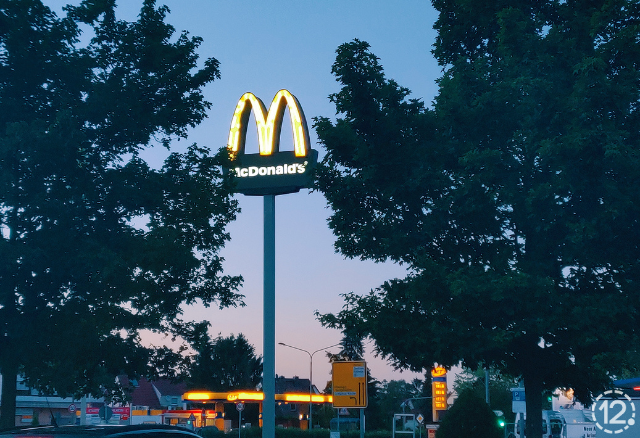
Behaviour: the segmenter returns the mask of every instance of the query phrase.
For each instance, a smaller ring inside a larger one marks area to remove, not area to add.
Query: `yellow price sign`
[[[437,366],[431,370],[432,380],[432,413],[434,422],[440,421],[440,411],[446,411],[448,407],[447,400],[447,369]]]

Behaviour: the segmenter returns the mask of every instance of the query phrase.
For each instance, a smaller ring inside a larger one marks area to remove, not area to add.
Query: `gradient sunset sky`
[[[222,78],[206,87],[206,99],[213,103],[207,120],[191,131],[188,139],[172,144],[173,150],[181,150],[193,142],[216,150],[226,145],[229,127],[236,103],[244,92],[251,91],[268,105],[278,90],[286,88],[299,99],[311,128],[314,116],[335,117],[335,108],[327,97],[340,89],[331,72],[337,47],[356,38],[369,42],[372,51],[380,58],[387,77],[412,90],[412,97],[420,98],[429,104],[437,91],[436,79],[442,74],[431,52],[436,35],[432,25],[438,16],[428,0],[278,0],[262,1],[232,0],[163,0],[171,11],[166,21],[179,31],[186,30],[205,39],[199,50],[202,58],[215,57],[220,61]],[[341,332],[323,328],[313,314],[317,310],[323,313],[339,311],[343,304],[340,294],[351,291],[365,293],[389,279],[404,276],[407,271],[401,266],[345,259],[334,251],[334,238],[326,222],[330,213],[322,194],[304,192],[276,197],[276,341],[312,351],[340,342]],[[238,195],[242,211],[230,228],[231,240],[223,251],[226,273],[244,275],[245,308],[221,310],[194,306],[185,309],[185,319],[210,320],[212,336],[243,333],[255,347],[258,354],[262,354],[262,266],[263,198]],[[276,354],[276,374],[309,378],[309,358],[305,353],[277,345]],[[381,358],[373,358],[369,343],[366,358],[372,375],[379,380],[411,379],[422,374],[396,372]],[[330,377],[330,365],[321,351],[314,356],[314,383],[321,391]],[[142,3],[138,0],[118,0],[118,17],[134,20]],[[286,116],[282,132],[281,150],[292,150],[292,137]],[[253,117],[247,136],[247,152],[258,152]],[[152,164],[160,164],[166,153],[161,147],[143,155]],[[43,0],[58,14],[65,3],[78,4],[79,0]],[[323,156],[324,152],[311,129],[312,146]],[[157,345],[169,340],[155,337],[150,341]]]

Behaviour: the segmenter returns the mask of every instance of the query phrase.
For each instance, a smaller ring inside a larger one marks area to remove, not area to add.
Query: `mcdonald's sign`
[[[302,188],[309,188],[312,183],[312,172],[317,162],[318,152],[310,148],[309,134],[305,116],[298,101],[288,90],[279,90],[267,111],[263,102],[252,93],[247,92],[239,100],[232,119],[227,147],[232,161],[232,169],[237,183],[236,192],[256,196],[285,194],[297,192]],[[280,137],[284,115],[288,106],[293,134],[294,151],[279,151]],[[251,111],[253,111],[257,127],[259,154],[245,154],[245,146],[247,127]]]

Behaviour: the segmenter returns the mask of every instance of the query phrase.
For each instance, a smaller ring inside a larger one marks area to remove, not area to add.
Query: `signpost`
[[[103,406],[99,408],[99,412],[98,412],[100,419],[105,420],[103,421],[107,422],[110,420],[113,415],[113,411],[109,406],[103,405]]]
[[[447,407],[446,395],[447,391],[446,369],[442,367],[434,367],[431,372],[432,378],[432,415],[434,423],[440,421],[440,412],[446,411]]]
[[[242,411],[243,411],[245,407],[243,402],[239,402],[236,404],[236,408],[239,414],[239,421],[238,434],[239,438],[240,438],[242,423]]]
[[[367,369],[365,361],[337,361],[332,363],[332,378],[333,404],[334,408],[360,408],[360,437],[364,438],[365,427],[364,408],[368,405],[367,382]]]
[[[244,93],[236,105],[230,128],[227,147],[231,160],[231,169],[224,170],[234,174],[237,192],[252,196],[263,196],[264,204],[263,315],[263,389],[264,393],[262,431],[263,438],[275,438],[275,195],[299,192],[300,189],[312,187],[312,172],[317,162],[318,153],[310,148],[310,141],[306,119],[297,99],[288,90],[280,90],[273,99],[268,111],[262,101],[252,93]],[[294,141],[294,152],[279,151],[280,134],[284,116],[288,106]],[[259,154],[245,154],[246,134],[250,116],[253,111],[258,132]]]
[[[512,412],[517,413],[526,413],[526,403],[525,388],[511,388],[512,398]]]
[[[367,390],[367,385],[366,362],[362,361],[337,361],[332,363],[332,374],[333,404],[334,408],[366,408],[368,403]]]

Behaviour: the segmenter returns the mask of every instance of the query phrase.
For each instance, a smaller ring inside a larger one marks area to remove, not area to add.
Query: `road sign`
[[[512,396],[512,413],[526,413],[526,397],[524,388],[511,388]]]
[[[417,419],[417,420],[419,423],[423,423],[424,419],[425,418],[421,415],[423,414],[418,414]]]
[[[110,407],[106,406],[103,405],[99,410],[99,416],[102,420],[109,421],[113,415],[113,411]]]
[[[368,403],[367,388],[367,382],[366,361],[337,361],[332,363],[332,372],[333,408],[366,408]]]
[[[512,396],[512,401],[526,401],[525,391],[524,388],[511,388]]]
[[[72,403],[68,406],[68,410],[71,414],[72,413],[76,412],[77,408],[76,405]]]
[[[243,411],[245,407],[244,403],[242,402],[238,402],[236,405],[236,409],[239,411]]]

